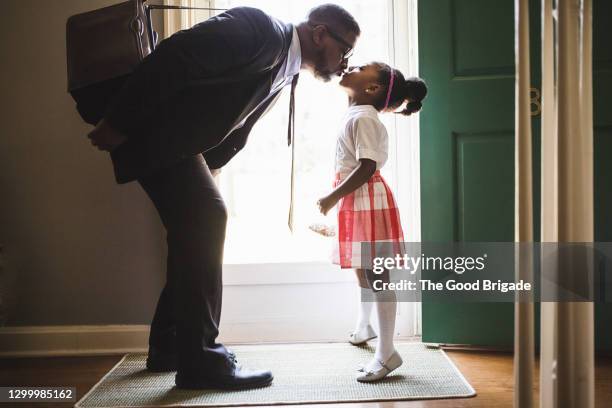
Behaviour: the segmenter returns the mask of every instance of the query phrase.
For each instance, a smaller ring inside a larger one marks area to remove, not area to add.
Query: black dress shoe
[[[172,352],[162,351],[154,347],[150,346],[146,362],[146,367],[149,371],[154,372],[169,372],[177,370],[178,362],[178,356],[176,352]]]
[[[230,353],[227,357],[224,366],[214,370],[208,370],[198,374],[187,374],[178,372],[175,378],[176,387],[180,389],[232,389],[230,390],[256,388],[268,386],[273,381],[273,376],[271,372],[266,370],[253,370],[245,369],[238,365],[234,354]]]

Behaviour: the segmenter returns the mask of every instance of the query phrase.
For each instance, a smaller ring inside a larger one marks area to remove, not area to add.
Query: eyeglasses
[[[329,26],[325,24],[309,23],[307,24],[313,28],[319,25],[324,26],[331,37],[346,48],[342,55],[342,60],[348,60],[352,56],[354,51],[353,46],[344,39],[339,35],[329,28]]]

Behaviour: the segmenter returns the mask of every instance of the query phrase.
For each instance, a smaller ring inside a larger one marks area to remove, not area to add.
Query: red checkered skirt
[[[396,256],[388,253],[390,247],[394,254],[404,254],[403,235],[398,208],[392,192],[380,173],[376,171],[368,181],[353,192],[347,195],[340,200],[337,207],[338,225],[337,235],[338,241],[334,248],[332,255],[332,262],[344,268],[371,268],[371,261],[362,258],[362,245],[366,243],[370,244],[369,253],[376,257],[374,243],[391,243],[381,245],[386,248],[387,255]],[[341,183],[343,179],[337,173],[334,187]]]

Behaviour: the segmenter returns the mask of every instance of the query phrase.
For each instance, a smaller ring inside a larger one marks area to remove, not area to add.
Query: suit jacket
[[[105,117],[109,124],[126,135],[128,139],[111,153],[117,183],[123,183],[135,180],[176,163],[189,156],[203,154],[210,168],[220,168],[244,147],[252,127],[277,95],[272,96],[248,117],[244,125],[230,133],[231,129],[245,118],[269,94],[272,83],[288,53],[293,33],[293,25],[285,24],[257,9],[241,7],[229,10],[189,29],[180,31],[162,42],[137,68],[110,105]]]

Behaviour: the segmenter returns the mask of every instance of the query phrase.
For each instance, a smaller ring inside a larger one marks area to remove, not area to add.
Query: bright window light
[[[307,73],[302,71],[296,93],[296,183],[294,207],[294,234],[290,233],[287,224],[290,178],[290,149],[287,145],[289,87],[285,88],[277,103],[254,127],[245,148],[223,169],[219,177],[219,186],[229,211],[224,257],[225,264],[291,263],[300,262],[329,261],[332,238],[325,238],[309,230],[307,226],[313,222],[335,224],[335,212],[331,211],[326,218],[318,213],[316,200],[331,190],[334,174],[333,170],[336,139],[347,104],[346,96],[337,84],[337,78],[327,83],[320,82]],[[391,49],[389,30],[391,2],[364,0],[336,0],[335,2],[350,11],[360,24],[362,33],[349,64],[354,65],[374,60],[390,62]],[[298,23],[305,19],[309,9],[325,1],[248,0],[218,0],[213,3],[215,8],[229,8],[237,6],[251,6],[259,8],[285,22]],[[391,157],[383,172],[393,189],[393,161]],[[390,135],[390,146],[394,146],[395,130],[392,119],[383,118]]]

